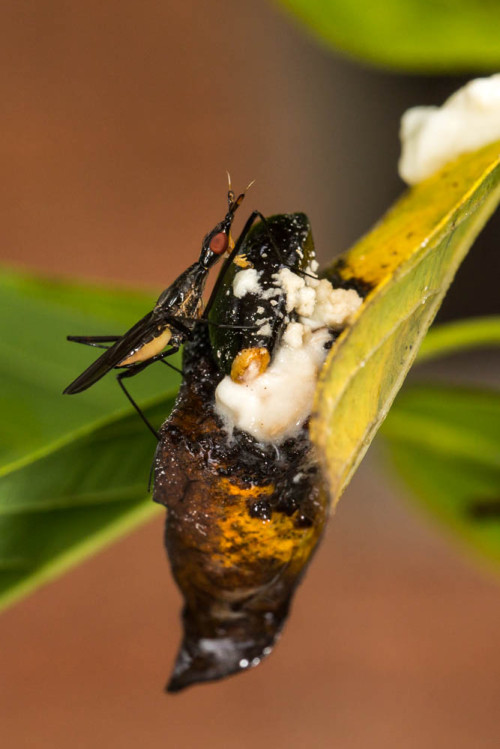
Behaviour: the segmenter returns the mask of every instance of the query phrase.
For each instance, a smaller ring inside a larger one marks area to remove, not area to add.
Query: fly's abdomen
[[[169,343],[172,337],[172,330],[167,325],[163,328],[159,330],[151,336],[149,340],[130,353],[125,359],[120,362],[117,366],[122,367],[138,363],[147,361],[160,354]]]

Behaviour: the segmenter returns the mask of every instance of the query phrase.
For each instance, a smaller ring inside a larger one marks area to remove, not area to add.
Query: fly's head
[[[205,237],[203,241],[199,262],[207,270],[215,264],[217,260],[234,247],[230,232],[234,217],[246,194],[246,190],[236,197],[230,186],[228,193],[228,211],[224,217]]]

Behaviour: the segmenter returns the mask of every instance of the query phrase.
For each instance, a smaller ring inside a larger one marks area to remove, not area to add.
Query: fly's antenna
[[[245,197],[247,192],[253,185],[256,181],[255,179],[250,182],[242,193],[235,199],[235,194],[233,190],[232,191],[231,178],[229,172],[227,172],[229,188],[228,191],[228,207],[230,213],[234,213],[241,203]]]
[[[226,172],[228,180],[228,209],[230,210],[232,205],[234,201],[235,195],[232,186],[231,178],[230,174],[228,170],[226,170]]]

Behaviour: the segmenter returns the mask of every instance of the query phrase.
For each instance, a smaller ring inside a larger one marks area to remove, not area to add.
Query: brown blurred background
[[[5,0],[0,6],[0,148],[3,166],[0,202],[1,260],[49,273],[140,285],[158,292],[195,258],[202,237],[225,209],[226,169],[231,171],[236,190],[257,179],[244,205],[267,213],[305,210],[312,220],[320,258],[326,260],[349,245],[377,219],[402,188],[396,175],[398,119],[403,109],[416,103],[439,103],[462,82],[458,79],[395,76],[362,68],[325,51],[268,2],[192,1]],[[202,747],[371,747],[497,747],[500,694],[500,599],[496,581],[476,567],[386,485],[373,454],[350,486],[300,593],[284,637],[272,658],[261,668],[220,684],[195,688],[175,698],[161,694],[179,640],[179,597],[169,576],[161,544],[162,517],[3,615],[0,621],[0,741],[4,747]],[[440,317],[498,312],[498,240],[500,219],[493,220],[460,273]],[[484,360],[470,359],[450,365],[474,375]]]

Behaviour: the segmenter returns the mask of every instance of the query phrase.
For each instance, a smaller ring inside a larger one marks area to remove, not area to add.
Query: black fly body
[[[112,369],[122,369],[117,376],[117,381],[128,399],[152,433],[158,438],[157,432],[147,419],[126,388],[123,380],[134,376],[155,362],[161,361],[175,369],[166,359],[176,353],[184,342],[190,338],[195,324],[203,318],[203,306],[202,295],[210,269],[230,247],[230,231],[236,211],[244,198],[245,192],[236,197],[230,188],[228,195],[228,210],[225,216],[204,238],[199,259],[180,275],[159,297],[153,309],[149,312],[122,336],[68,336],[68,340],[107,350],[96,360],[64,390],[65,395],[80,393],[93,385]]]
[[[292,268],[301,275],[309,275],[299,257],[285,257],[279,230],[281,226],[270,226],[267,219],[258,211],[253,211],[247,220],[236,243],[232,246],[230,232],[236,211],[245,197],[246,190],[236,198],[230,186],[228,193],[228,210],[224,218],[204,238],[199,259],[181,274],[159,297],[153,309],[121,336],[67,336],[70,341],[107,350],[99,357],[64,390],[64,394],[76,394],[88,389],[114,368],[121,370],[116,378],[123,392],[153,435],[158,439],[158,433],[148,420],[125,386],[124,380],[141,372],[153,363],[160,361],[182,374],[179,369],[166,360],[177,352],[182,344],[191,339],[195,325],[200,321],[213,327],[234,330],[254,329],[256,324],[246,325],[241,321],[235,324],[221,324],[214,321],[210,312],[220,287],[258,218],[261,223],[260,233],[267,237],[269,254],[274,257],[273,269],[280,266]],[[209,271],[225,253],[226,258],[214,287],[212,294],[204,311],[202,296]]]

